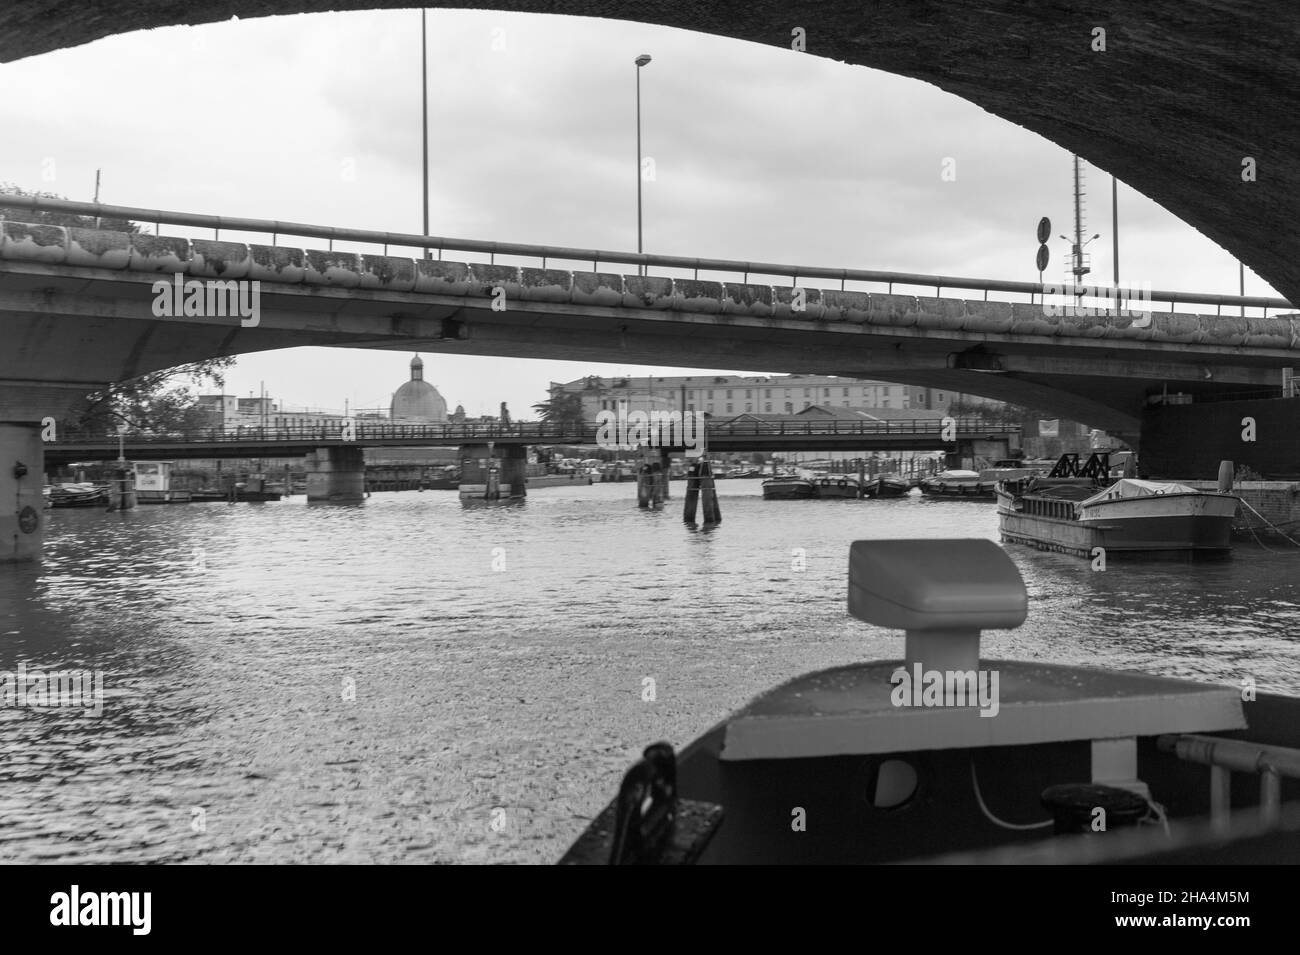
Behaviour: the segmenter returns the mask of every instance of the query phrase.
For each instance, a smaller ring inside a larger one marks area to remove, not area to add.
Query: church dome
[[[415,423],[444,423],[447,419],[447,404],[435,387],[423,380],[423,362],[418,355],[411,360],[411,379],[405,383],[394,393],[390,408],[390,418],[395,421],[405,421]]]

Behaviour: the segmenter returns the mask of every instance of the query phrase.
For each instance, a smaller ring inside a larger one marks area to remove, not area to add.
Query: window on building
[[[727,388],[726,393],[726,397],[729,399],[733,397],[733,390]]]
[[[772,409],[772,405],[771,402],[765,402],[764,407],[764,411],[767,413],[771,413]]]
[[[829,397],[830,395],[830,388],[824,388],[823,391],[823,397]]]
[[[749,413],[753,411],[752,403],[746,401],[745,408],[745,413]]]
[[[770,399],[772,396],[772,389],[769,388],[765,390],[764,397]]]
[[[804,400],[803,406],[805,409],[809,407],[811,407],[811,401]]]
[[[842,391],[842,395],[845,397],[849,396],[850,392],[849,388],[845,387]]]
[[[745,398],[748,398],[747,399],[752,397],[752,389],[746,389],[745,392]]]
[[[687,409],[690,413],[695,411],[695,403],[692,403],[688,404]]]
[[[940,392],[939,392],[937,396],[938,401],[943,401],[944,399],[944,393]]]
[[[726,403],[726,413],[730,414],[733,413],[733,405],[730,403]]]
[[[714,391],[712,390],[708,390],[707,394],[707,398],[710,400],[714,399]]]
[[[807,388],[803,389],[803,394],[805,398],[809,397],[811,394],[811,390]]]

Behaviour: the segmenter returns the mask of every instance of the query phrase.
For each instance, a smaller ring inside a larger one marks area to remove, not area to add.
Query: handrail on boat
[[[1210,788],[1211,818],[1217,826],[1226,826],[1230,812],[1230,780],[1232,772],[1257,773],[1260,777],[1260,818],[1266,825],[1277,825],[1280,819],[1281,795],[1281,777],[1300,779],[1300,749],[1194,734],[1168,734],[1158,737],[1157,744],[1161,751],[1174,753],[1179,759],[1208,765],[1211,769]]]

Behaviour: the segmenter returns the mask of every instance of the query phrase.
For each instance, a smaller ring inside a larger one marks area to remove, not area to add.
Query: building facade
[[[670,377],[588,377],[571,382],[550,384],[551,396],[575,393],[581,395],[583,419],[592,422],[601,410],[615,410],[624,401],[629,412],[658,410],[699,411],[722,418],[743,414],[794,414],[815,406],[896,410],[922,409],[943,412],[954,402],[962,399],[999,407],[1001,403],[953,392],[872,380],[829,376],[784,375],[780,376],[699,375]]]

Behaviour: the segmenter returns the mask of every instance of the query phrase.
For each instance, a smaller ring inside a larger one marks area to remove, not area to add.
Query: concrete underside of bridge
[[[1300,296],[1300,133],[1300,4],[1270,0],[1152,0],[1146,3],[1088,0],[1029,3],[1017,0],[727,0],[476,0],[475,8],[599,17],[657,24],[789,48],[794,27],[805,29],[807,54],[873,67],[931,83],[1071,150],[1153,199],[1227,249],[1293,302]],[[137,29],[293,13],[407,7],[399,0],[213,0],[195,7],[166,0],[144,0],[128,5],[91,0],[67,0],[54,9],[41,0],[10,0],[0,38],[0,61],[9,61]],[[1257,181],[1242,181],[1243,159],[1254,159]],[[1094,28],[1105,29],[1105,51],[1094,50]]]

